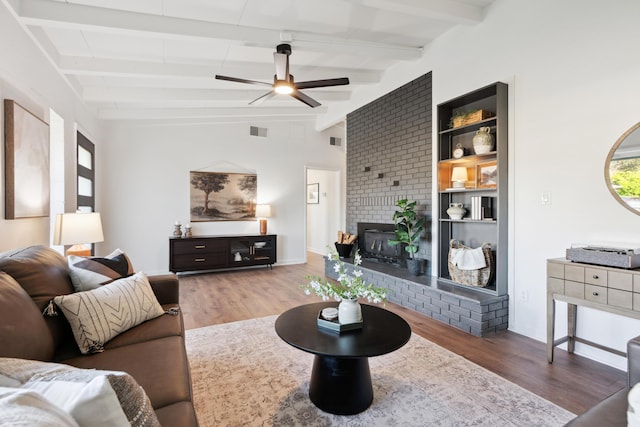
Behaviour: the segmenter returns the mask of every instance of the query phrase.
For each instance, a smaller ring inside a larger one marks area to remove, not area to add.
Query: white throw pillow
[[[78,425],[70,415],[60,408],[48,401],[45,397],[34,391],[15,388],[0,387],[0,426],[5,427],[14,426],[45,427],[78,427]]]
[[[81,427],[116,427],[130,425],[121,407],[117,397],[106,376],[100,375],[83,382],[64,381],[54,379],[47,381],[32,380],[23,385],[22,388],[36,391],[55,405],[70,414]]]
[[[55,297],[54,302],[63,312],[72,329],[76,341],[83,354],[92,353],[103,351],[105,343],[117,335],[139,324],[164,314],[163,310],[156,297],[147,278],[144,273],[140,272],[132,276],[120,279],[90,291],[79,292]]]
[[[0,379],[4,378],[5,383],[11,382],[22,389],[38,393],[56,406],[70,414],[80,426],[97,426],[106,427],[126,425],[137,427],[158,427],[159,423],[148,397],[140,385],[129,375],[124,372],[89,369],[82,369],[62,364],[13,358],[0,358]],[[2,410],[0,410],[0,426],[2,426]]]
[[[628,427],[640,427],[640,382],[632,387],[628,395],[628,399],[627,422]]]

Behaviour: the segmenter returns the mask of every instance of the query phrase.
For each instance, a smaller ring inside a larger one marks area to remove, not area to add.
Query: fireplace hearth
[[[364,223],[362,222],[357,224],[358,236],[358,248],[361,255],[365,260],[383,262],[393,264],[398,264],[400,260],[400,245],[392,246],[388,244],[388,240],[395,239],[395,225],[382,223]]]

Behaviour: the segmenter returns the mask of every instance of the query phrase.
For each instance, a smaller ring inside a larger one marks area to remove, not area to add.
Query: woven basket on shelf
[[[480,109],[466,114],[461,116],[454,117],[452,120],[452,127],[455,128],[478,122],[493,116],[493,113],[489,111]]]
[[[493,275],[493,260],[491,244],[485,242],[482,246],[482,250],[486,263],[486,267],[475,270],[461,270],[451,262],[451,249],[473,249],[466,246],[457,240],[450,240],[450,248],[448,256],[448,267],[451,278],[454,282],[466,285],[478,287],[486,287],[490,282]]]

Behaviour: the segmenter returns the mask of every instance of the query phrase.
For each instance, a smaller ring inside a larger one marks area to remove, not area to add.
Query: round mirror
[[[640,124],[639,122],[620,137],[612,148],[607,158],[605,166],[605,179],[611,193],[624,207],[637,214],[640,215]]]

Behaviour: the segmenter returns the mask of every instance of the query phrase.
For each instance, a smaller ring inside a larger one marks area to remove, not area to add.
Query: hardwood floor
[[[509,331],[501,332],[487,338],[478,338],[413,311],[392,303],[387,303],[386,308],[402,316],[411,326],[413,332],[468,359],[473,362],[574,413],[579,414],[626,385],[626,373],[562,350],[556,350],[554,364],[546,363],[546,344]],[[305,295],[299,287],[307,275],[324,276],[324,262],[322,256],[309,252],[307,265],[274,266],[273,271],[265,268],[180,276],[180,289],[181,305],[187,329],[278,314],[295,306],[320,300],[316,297]]]

